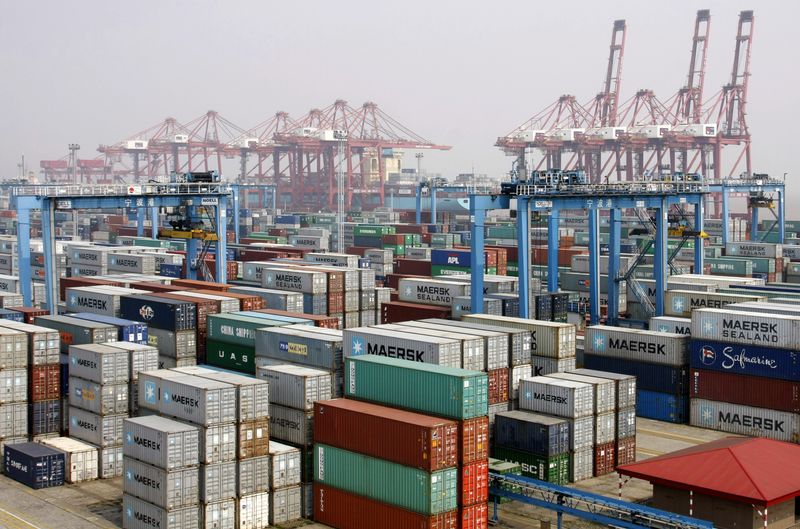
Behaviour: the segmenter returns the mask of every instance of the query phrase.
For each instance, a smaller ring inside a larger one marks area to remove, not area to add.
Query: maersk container
[[[585,337],[585,353],[653,363],[674,366],[684,365],[688,363],[688,337],[684,335],[615,327],[599,325],[586,328]]]
[[[497,414],[495,420],[495,432],[493,446],[508,448],[548,457],[568,453],[570,449],[570,422],[565,419],[522,411],[508,411]]]
[[[100,384],[80,378],[69,376],[69,405],[101,415],[108,415],[127,414],[129,410],[128,384]]]
[[[496,325],[503,327],[527,330],[531,332],[531,354],[556,358],[562,358],[575,356],[576,328],[573,324],[550,322],[503,316],[493,316],[472,314],[464,316],[462,320],[467,322]]]
[[[295,363],[311,367],[341,372],[343,364],[342,343],[342,331],[331,330],[318,328],[289,326],[277,328],[261,328],[256,333],[256,356]]]
[[[521,380],[533,376],[531,363],[515,366],[509,370],[509,392],[510,390],[509,400],[516,403],[518,399],[518,392]]]
[[[691,344],[690,364],[692,368],[759,377],[796,381],[800,381],[800,353],[796,350],[788,350],[742,344],[726,343],[698,340],[693,340]]]
[[[179,372],[161,370],[140,373],[139,405],[143,408],[149,409],[203,426],[232,423],[236,420],[236,411],[235,387],[230,384],[185,375]]]
[[[531,333],[523,329],[515,329],[498,325],[484,324],[475,323],[464,321],[455,321],[431,318],[433,319],[420,320],[431,323],[447,324],[452,327],[461,330],[476,330],[502,333],[507,335],[509,348],[508,355],[508,366],[511,367],[529,363],[531,358]]]
[[[19,437],[28,435],[28,404],[24,402],[19,403],[12,403],[0,405],[0,439]]]
[[[67,353],[70,345],[76,345],[111,342],[117,340],[118,332],[116,328],[112,326],[65,316],[47,316],[36,316],[34,323],[37,325],[57,330],[61,338],[60,345],[60,349],[61,353]]]
[[[304,257],[305,261],[347,268],[358,268],[358,256],[342,253],[309,252]]]
[[[667,290],[665,293],[665,314],[669,316],[686,317],[690,317],[693,310],[700,308],[722,308],[732,303],[751,302],[763,301],[765,298],[761,296],[749,295],[740,295],[712,292],[702,292],[683,290]]]
[[[484,356],[483,361],[484,368],[478,369],[477,362],[473,365],[469,366],[465,365],[463,367],[468,369],[483,370],[488,370],[508,368],[509,334],[504,332],[488,331],[484,329],[463,327],[455,327],[449,324],[448,320],[424,320],[422,321],[411,321],[403,322],[401,325],[447,331],[468,336],[480,337],[483,341]]]
[[[458,296],[453,298],[452,310],[453,310],[453,319],[459,319],[464,315],[473,313],[470,296]],[[503,313],[503,304],[501,299],[488,298],[484,298],[483,307],[480,313],[484,314],[501,316]]]
[[[44,445],[64,453],[65,457],[65,481],[68,483],[75,483],[93,480],[98,478],[98,449],[91,445],[78,440],[65,437],[58,437],[50,439],[43,439],[38,442]]]
[[[22,443],[4,446],[4,472],[8,477],[35,489],[51,487],[63,485],[65,478],[65,454],[59,450],[37,443]]]
[[[140,253],[109,253],[107,257],[108,268],[109,272],[124,272],[154,275],[156,270],[155,263],[155,258],[151,255]]]
[[[747,241],[728,243],[725,248],[725,256],[748,257],[762,257],[779,258],[783,257],[783,248],[781,244],[762,243]]]
[[[733,404],[702,399],[691,399],[691,425],[737,434],[758,437],[766,437],[782,441],[797,443],[800,439],[800,414],[742,405]]]
[[[328,287],[328,274],[325,272],[285,268],[274,268],[262,270],[261,286],[268,289],[273,289],[304,293],[305,294],[326,294]],[[245,279],[250,279],[246,274]]]
[[[291,408],[279,405],[270,403],[269,427],[269,432],[270,438],[283,442],[298,446],[309,447],[313,444],[313,438],[314,416],[313,411]]]
[[[176,368],[177,371],[207,379],[230,384],[234,386],[236,391],[237,421],[244,422],[266,418],[269,414],[270,395],[268,383],[255,378],[198,366],[196,367]]]
[[[460,420],[486,415],[488,408],[488,376],[484,373],[371,355],[349,357],[345,361],[345,375],[344,392],[346,396]]]
[[[570,453],[556,455],[548,457],[531,453],[499,446],[493,446],[493,456],[499,459],[517,464],[521,467],[523,476],[557,484],[565,484],[569,483],[570,473]]]
[[[69,433],[70,437],[75,437],[100,447],[105,447],[121,445],[124,439],[123,434],[123,422],[127,418],[127,414],[101,416],[72,406],[70,406],[69,413]]]
[[[208,503],[217,502],[230,499],[235,499],[237,495],[237,461],[228,461],[209,465],[202,463],[199,467],[199,500],[203,503]]]
[[[800,382],[776,379],[764,380],[765,378],[701,369],[691,369],[691,397],[709,400],[789,412],[794,413],[800,413]]]
[[[240,497],[263,492],[268,492],[270,488],[270,463],[271,457],[269,455],[253,458],[241,459],[236,462],[237,470],[237,481],[236,496]]]
[[[562,373],[569,370],[574,370],[576,366],[576,357],[559,358],[555,358],[532,355],[530,358],[532,362],[533,370],[533,376],[546,376],[555,373]]]
[[[297,448],[273,441],[269,441],[270,467],[270,485],[271,489],[276,489],[299,484],[301,481],[301,454],[299,449]]]
[[[399,301],[451,307],[455,297],[469,296],[469,285],[464,283],[459,282],[430,279],[402,278],[399,282],[398,289]]]
[[[302,494],[300,485],[296,485],[290,487],[274,490],[270,492],[269,508],[269,525],[278,525],[302,518]]]
[[[689,400],[688,395],[679,395],[643,390],[640,385],[637,395],[636,415],[640,417],[681,424],[689,422]]]
[[[800,349],[800,316],[788,316],[784,315],[734,311],[721,309],[698,309],[692,316],[692,335],[694,339],[764,346],[785,349]]]
[[[153,327],[171,331],[180,331],[196,329],[196,304],[188,302],[167,299],[144,295],[137,295],[133,296],[121,296],[120,301],[120,317],[137,321],[141,321],[148,324],[148,328]]]
[[[117,341],[123,342],[140,343],[147,343],[148,337],[148,330],[147,325],[139,322],[93,313],[84,312],[80,313],[69,314],[72,317],[116,326],[118,329]]]
[[[112,317],[118,317],[120,313],[120,296],[138,294],[145,294],[150,293],[146,290],[142,289],[135,289],[120,287],[97,285],[98,286],[74,287],[65,288],[65,301],[67,310],[73,312],[90,313]]]
[[[261,366],[257,370],[257,376],[267,381],[271,390],[271,403],[302,410],[313,410],[315,402],[329,400],[333,397],[332,380],[328,371],[287,364],[288,365]]]
[[[582,368],[571,370],[570,372],[582,375],[611,380],[615,382],[616,405],[616,409],[629,408],[635,406],[636,400],[636,396],[637,380],[635,376],[613,372],[595,370],[593,369]]]
[[[128,352],[129,362],[130,381],[134,382],[138,380],[139,373],[145,371],[149,371],[158,369],[158,360],[159,352],[157,348],[147,345],[138,343],[124,342],[120,341],[107,344],[111,347]]]
[[[124,469],[123,492],[137,497],[159,507],[169,511],[178,508],[197,504],[199,492],[199,476],[197,467],[177,469],[168,471],[139,461],[132,458],[125,458],[123,462]]]
[[[163,509],[129,494],[123,494],[122,510],[123,528],[128,529],[197,529],[201,527],[201,511],[197,505],[178,508],[168,512]]]
[[[419,362],[457,368],[462,367],[462,342],[455,337],[436,336],[422,332],[415,332],[412,328],[399,326],[346,329],[343,333],[343,342],[344,356],[376,355],[406,360],[412,362]]]
[[[70,365],[70,375],[101,384],[112,384],[127,383],[130,379],[130,363],[129,352],[122,349],[104,344],[88,344],[86,345],[74,345],[69,347]]]
[[[125,418],[124,423],[124,440],[123,449],[125,457],[130,457],[167,470],[196,466],[199,464],[199,427],[155,415],[135,418]]]
[[[557,379],[574,381],[591,384],[594,389],[594,408],[593,413],[598,415],[609,412],[613,412],[616,408],[616,385],[614,381],[606,378],[600,378],[587,375],[572,373],[553,373],[547,377]]]
[[[689,336],[691,335],[691,319],[687,318],[668,316],[658,316],[650,318],[649,330],[658,332],[682,334]]]
[[[584,354],[584,365],[587,369],[603,371],[636,377],[637,396],[639,390],[643,390],[676,395],[687,395],[689,391],[689,370],[687,366],[673,366],[628,360],[591,354]]]
[[[449,511],[457,507],[458,488],[458,471],[454,468],[445,469],[432,473],[321,444],[314,446],[314,481],[395,505],[423,514],[436,514]]]
[[[569,418],[578,418],[592,415],[594,411],[594,389],[591,384],[547,377],[534,377],[526,379],[522,379],[520,383],[518,400],[520,409]]]
[[[9,368],[0,370],[0,404],[6,404],[16,402],[26,402],[28,395],[28,369],[23,368],[19,369]]]
[[[486,370],[485,355],[485,344],[483,339],[474,335],[465,334],[456,329],[447,330],[439,325],[410,321],[394,324],[386,324],[376,328],[379,333],[383,330],[395,331],[403,333],[407,332],[412,335],[457,340],[461,345],[460,363],[454,367],[459,367],[476,371],[482,371]]]
[[[768,302],[764,301],[752,302],[744,302],[732,304],[725,307],[728,310],[733,310],[747,312],[785,315],[790,316],[800,316],[800,307],[796,304],[779,303],[774,298]]]
[[[261,297],[265,302],[265,308],[280,310],[296,313],[303,313],[303,298],[301,293],[292,292],[270,289],[266,289],[254,287],[242,287],[233,285],[230,289],[230,292],[242,294],[253,295]]]
[[[177,332],[150,327],[148,327],[148,345],[158,348],[159,355],[176,359],[187,358],[187,357],[194,358],[197,352],[197,333],[193,330],[177,331]]]
[[[255,347],[256,339],[256,329],[285,326],[285,323],[267,319],[243,316],[236,314],[216,314],[208,316],[208,338],[220,342],[230,343],[247,347]]]

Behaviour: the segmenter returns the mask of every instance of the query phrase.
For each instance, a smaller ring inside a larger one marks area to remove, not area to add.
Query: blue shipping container
[[[61,408],[61,402],[58,400],[51,400],[32,403],[28,405],[28,413],[29,431],[31,435],[37,435],[51,433],[59,433],[62,427]]]
[[[354,246],[358,247],[375,248],[383,248],[382,238],[379,236],[364,236],[358,235],[354,237]]]
[[[37,489],[63,485],[65,476],[65,453],[38,443],[29,442],[4,446],[4,456],[5,474],[11,478],[32,488]]]
[[[369,269],[371,266],[371,259],[365,258],[359,258],[358,263],[358,267],[362,269]]]
[[[275,217],[275,224],[295,224],[300,225],[300,216],[296,215],[279,215]]]
[[[118,341],[122,341],[146,344],[148,343],[147,325],[140,322],[91,313],[76,313],[69,315],[72,317],[115,326],[119,328]]]
[[[746,344],[736,344],[715,342],[700,340],[691,340],[690,345],[690,367],[698,369],[702,369],[746,375],[796,381],[800,381],[800,352],[789,350],[763,347]]]
[[[160,275],[167,277],[174,278],[181,278],[182,270],[182,265],[165,263],[161,263],[159,271]]]
[[[569,420],[544,416],[524,411],[510,411],[497,413],[495,422],[494,444],[499,447],[512,449],[547,457],[568,453],[570,449],[570,432],[571,426]]]
[[[13,310],[8,309],[0,308],[0,318],[20,322],[24,322],[24,313]]]
[[[470,260],[471,252],[468,250],[442,249],[433,249],[431,252],[431,264],[436,265],[470,267]]]
[[[689,408],[690,400],[688,396],[663,393],[637,389],[636,413],[638,417],[646,418],[679,424],[688,423],[689,417]]]
[[[69,355],[65,354],[60,354],[60,396],[64,398],[69,397],[69,388],[68,384],[69,376]]]
[[[637,376],[637,387],[645,390],[676,395],[689,395],[689,366],[676,367],[595,355],[586,353],[583,359],[583,364],[585,368]]]
[[[144,322],[149,326],[171,331],[191,330],[196,328],[196,304],[192,303],[145,295],[120,296],[120,316],[124,319]]]

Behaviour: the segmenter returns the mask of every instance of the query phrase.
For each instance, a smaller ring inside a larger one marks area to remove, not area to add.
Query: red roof
[[[760,438],[738,438],[730,437],[667,454],[640,462],[622,466],[617,469],[620,474],[645,480],[668,487],[693,491],[711,496],[722,497],[733,501],[768,506],[780,503],[800,495],[800,445]]]

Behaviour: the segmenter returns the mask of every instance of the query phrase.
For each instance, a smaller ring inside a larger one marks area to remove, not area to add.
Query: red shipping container
[[[441,319],[449,319],[451,315],[451,309],[446,307],[410,303],[398,301],[382,302],[381,309],[381,323],[397,323],[406,321],[432,318]]]
[[[459,506],[468,506],[480,503],[485,504],[488,500],[488,483],[489,477],[488,460],[483,460],[459,467]]]
[[[420,260],[400,258],[394,260],[394,269],[395,273],[389,275],[396,275],[403,274],[416,275],[430,277],[432,273],[432,266],[430,260]]]
[[[322,524],[340,529],[459,529],[459,511],[455,510],[431,516],[427,516],[374,500],[320,484],[315,482],[313,486],[314,508],[314,520]]]
[[[230,285],[199,280],[183,279],[173,279],[171,283],[172,285],[185,287],[188,289],[198,289],[219,291],[226,292],[230,289]]]
[[[610,441],[612,442],[595,445],[594,450],[594,461],[593,474],[595,477],[608,474],[614,471],[615,466],[616,441]]]
[[[795,413],[800,412],[800,382],[743,375],[707,370],[692,369],[690,377],[690,397],[711,400]]]
[[[268,235],[272,236],[281,237],[288,237],[288,231],[284,228],[270,228],[268,231]]]
[[[328,316],[307,314],[266,308],[264,309],[258,309],[254,311],[263,313],[278,315],[309,319],[309,320],[313,321],[316,327],[334,329],[339,329],[339,322],[338,318]]]
[[[485,460],[488,458],[489,444],[489,421],[488,416],[482,416],[459,422],[459,441],[460,447],[459,460],[461,464],[466,465],[478,461]]]
[[[616,466],[620,466],[636,462],[636,437],[631,437],[623,439],[618,439],[616,442],[616,454],[615,456]]]
[[[395,224],[394,226],[397,234],[420,234],[427,233],[427,226],[414,224]]]
[[[244,311],[250,311],[264,309],[264,299],[258,296],[229,292],[224,292],[209,290],[199,290],[192,290],[192,292],[218,296],[227,298],[236,299],[239,301],[240,306],[239,310]]]
[[[454,421],[349,399],[335,399],[327,401],[316,402],[314,406],[314,441],[431,472],[456,466],[458,459],[458,424]]]
[[[60,391],[60,364],[47,364],[45,365],[35,365],[29,366],[28,371],[29,375],[28,379],[30,402],[38,402],[48,400],[55,400],[61,398]]]
[[[226,277],[230,278],[234,278],[238,277],[238,262],[234,261],[226,261]],[[216,280],[216,266],[214,258],[205,258],[204,261],[205,265],[209,272],[212,279]],[[186,262],[184,261],[183,271],[185,275],[186,269]]]
[[[344,311],[344,292],[328,292],[328,314],[343,313]]]
[[[8,307],[8,309],[23,313],[24,322],[28,324],[34,324],[35,317],[49,315],[49,311],[45,309],[30,307],[19,306],[17,307]]]
[[[239,251],[238,257],[239,261],[245,262],[254,261],[267,261],[275,259],[281,259],[288,258],[289,254],[281,251],[272,251],[253,249],[244,249],[244,248]]]
[[[345,252],[347,254],[352,255],[356,255],[362,257],[364,256],[364,252],[371,248],[356,246],[351,246],[353,247],[348,247]]]
[[[395,245],[405,245],[405,236],[401,234],[386,234],[381,236],[381,240],[384,244]]]
[[[509,368],[501,368],[488,371],[489,387],[488,399],[490,405],[508,401],[509,389]]]
[[[100,285],[111,286],[116,286],[120,287],[124,286],[122,282],[102,279],[98,279],[89,277],[62,277],[59,281],[59,290],[60,298],[62,301],[66,299],[65,294],[66,289],[72,287],[96,286]]]
[[[463,507],[460,509],[461,529],[488,529],[488,504],[484,502],[467,507]]]

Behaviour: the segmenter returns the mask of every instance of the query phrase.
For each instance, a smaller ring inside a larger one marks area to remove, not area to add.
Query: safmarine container
[[[694,339],[754,345],[786,349],[800,349],[800,316],[793,316],[734,311],[722,309],[699,309],[692,316],[692,335]]]
[[[688,337],[684,335],[598,325],[587,328],[585,334],[585,353],[672,366],[684,365],[688,363]]]
[[[169,470],[199,465],[199,435],[198,427],[155,415],[133,418],[126,418],[123,425],[124,433],[124,455],[150,464],[160,468]]]
[[[342,488],[351,492],[402,507],[423,514],[436,514],[457,508],[458,473],[455,468],[443,469],[432,473],[321,444],[314,446],[314,481],[324,484]]]
[[[344,356],[374,355],[399,359],[407,361],[459,368],[462,366],[462,343],[457,338],[416,333],[410,328],[393,326],[387,328],[381,327],[346,329],[343,333]]]
[[[122,349],[102,344],[88,344],[86,345],[74,345],[69,347],[70,361],[70,375],[78,377],[101,384],[127,383],[130,378],[130,363],[129,352]]]
[[[237,461],[228,461],[209,465],[201,464],[199,468],[199,498],[201,502],[206,503],[218,502],[230,499],[235,499],[237,495],[236,489],[237,477]]]
[[[117,341],[137,343],[147,343],[148,337],[148,332],[147,325],[139,322],[99,314],[95,314],[87,312],[70,314],[72,317],[116,326],[118,329]]]
[[[797,443],[800,439],[800,415],[787,412],[701,399],[692,399],[690,425],[737,434],[758,437],[766,437],[782,441]]]
[[[201,512],[198,506],[189,506],[178,508],[168,512],[161,508],[129,494],[123,494],[122,511],[123,526],[127,529],[196,529],[201,527]]]
[[[478,372],[370,355],[346,358],[345,363],[345,381],[344,388],[345,396],[404,408],[424,413],[428,413],[461,420],[486,415],[488,410],[488,379],[486,374]]]
[[[158,369],[158,360],[159,352],[157,348],[145,344],[126,342],[113,342],[108,346],[128,352],[130,379],[132,382],[138,380],[138,376],[140,372]]]
[[[533,376],[546,376],[555,373],[559,373],[574,369],[576,366],[576,357],[560,358],[552,358],[533,355],[529,357],[532,363]]]
[[[434,279],[401,278],[399,282],[398,293],[400,301],[442,306],[451,307],[453,303],[453,298],[465,296],[469,295],[469,285],[461,282],[457,282]]]
[[[76,407],[101,415],[127,414],[129,410],[128,384],[106,384],[102,385],[76,377],[69,377],[69,405]]]
[[[674,394],[651,391],[639,388],[637,395],[637,402],[636,409],[637,416],[647,418],[680,424],[688,422],[689,416],[689,401],[688,394]]]
[[[617,373],[636,377],[637,390],[644,390],[681,395],[687,395],[689,391],[689,370],[687,366],[673,366],[628,360],[591,354],[584,354],[584,366],[589,369]]]
[[[574,373],[553,373],[548,377],[564,380],[571,380],[591,384],[594,388],[594,414],[601,414],[609,412],[613,412],[616,408],[616,385],[613,380]]]
[[[617,409],[629,408],[636,405],[636,398],[637,378],[634,376],[613,372],[601,371],[592,369],[580,368],[569,372],[582,375],[611,380],[615,382],[616,406]]]
[[[98,449],[90,444],[66,437],[59,437],[50,439],[43,439],[38,442],[44,445],[64,453],[65,457],[65,481],[69,483],[75,483],[97,479],[98,477]]]
[[[565,484],[569,482],[570,474],[570,455],[567,453],[548,457],[526,452],[498,446],[493,447],[493,457],[521,465],[523,477],[524,476],[557,484]]]
[[[649,329],[654,331],[680,334],[691,335],[691,319],[671,316],[660,316],[658,317],[651,317],[649,325]]]
[[[70,437],[75,437],[100,447],[108,447],[121,445],[123,442],[123,422],[127,418],[127,414],[101,416],[72,406],[70,406],[69,413],[69,431]]]
[[[176,368],[177,371],[216,381],[234,385],[236,393],[237,421],[243,422],[265,418],[269,415],[269,384],[265,381],[233,373],[198,366],[194,367]]]
[[[168,471],[139,461],[132,458],[124,458],[123,489],[124,493],[132,495],[164,509],[168,510],[197,504],[199,492],[199,476],[197,467],[176,469]]]
[[[176,359],[191,357],[195,357],[197,352],[197,335],[194,330],[178,331],[176,332],[150,327],[148,329],[148,344],[158,349],[159,355]]]
[[[134,296],[121,296],[120,301],[120,317],[146,323],[151,327],[159,328],[171,331],[180,331],[196,329],[196,304],[192,303],[145,295],[136,295]]]
[[[310,447],[313,443],[314,413],[308,410],[290,408],[285,406],[278,405],[274,403],[270,405],[269,423],[270,429],[270,437],[277,440],[299,446]]]
[[[692,340],[691,345],[690,364],[692,368],[728,373],[794,381],[800,381],[800,351],[780,349],[743,344],[727,343],[699,340]]]
[[[462,317],[465,322],[498,325],[504,327],[529,330],[531,334],[531,354],[556,358],[575,357],[576,329],[574,325],[564,323],[550,322],[503,316],[493,316],[477,314],[472,314]]]
[[[65,454],[59,450],[37,443],[21,443],[4,445],[4,472],[8,477],[35,489],[51,487],[63,485],[65,477]]]
[[[270,455],[258,457],[241,459],[236,462],[237,472],[237,483],[236,496],[242,496],[263,492],[268,492],[270,487]]]
[[[302,326],[287,326],[289,327],[266,328],[259,329],[256,333],[256,356],[296,363],[311,367],[340,371],[343,364],[342,355],[342,331]]]
[[[301,462],[300,449],[273,441],[269,441],[270,467],[271,472],[270,477],[270,488],[275,489],[295,485],[301,482]]]
[[[692,369],[690,375],[690,396],[694,398],[738,404],[796,413],[800,412],[800,382],[776,379],[764,380],[764,378],[700,369]]]
[[[519,408],[568,418],[578,418],[592,415],[594,411],[594,389],[591,384],[567,380],[563,380],[547,377],[535,377],[520,380],[519,397]]]
[[[24,369],[4,369],[0,370],[0,404],[5,404],[15,402],[26,402],[28,395],[28,370]],[[39,366],[48,370],[50,366]]]
[[[459,426],[456,422],[370,403],[346,399],[337,399],[315,403],[314,408],[314,442],[334,446],[428,471],[457,466],[459,453]]]
[[[271,390],[271,403],[303,410],[312,410],[315,402],[328,400],[332,398],[332,380],[329,372],[311,368],[286,364],[282,365],[262,366],[257,368],[257,377],[267,381]]]
[[[236,408],[235,387],[229,384],[164,370],[140,373],[139,403],[142,408],[149,409],[203,426],[232,423],[236,420]]]
[[[570,452],[570,422],[565,419],[522,411],[508,411],[506,412],[498,413],[495,419],[495,428],[494,445],[549,457]]]

